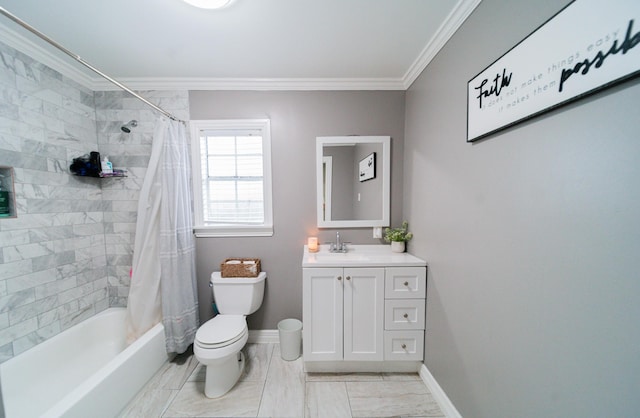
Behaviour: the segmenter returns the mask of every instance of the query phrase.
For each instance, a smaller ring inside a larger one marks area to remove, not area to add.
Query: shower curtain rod
[[[77,55],[46,35],[0,6],[0,13],[50,44],[71,57],[86,67],[135,97],[162,114],[175,121],[185,122],[151,102],[120,82],[102,72],[87,62]]]

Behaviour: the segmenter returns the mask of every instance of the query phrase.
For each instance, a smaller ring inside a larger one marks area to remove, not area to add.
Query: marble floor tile
[[[247,344],[243,350],[246,362],[243,374],[240,378],[240,380],[245,380],[264,381],[266,380],[269,367],[274,348],[274,344]]]
[[[118,418],[161,417],[164,412],[178,393],[178,390],[154,389],[149,387],[140,392],[118,416]]]
[[[178,393],[167,410],[162,416],[166,418],[191,417],[254,417],[257,415],[264,384],[264,382],[250,381],[240,381],[226,394],[220,398],[212,399],[207,398],[204,394],[204,382],[198,381],[188,381]]]
[[[442,417],[443,413],[423,383],[416,381],[384,381],[382,382],[347,382],[346,385],[353,417],[377,417],[400,416],[419,416]]]
[[[351,418],[351,411],[347,394],[345,382],[306,382],[305,418],[323,418],[327,417],[338,418]]]
[[[245,370],[236,386],[228,393],[219,399],[208,399],[204,394],[205,367],[199,364],[195,356],[187,354],[162,368],[118,417],[127,418],[232,417],[363,417],[443,417],[442,412],[417,373],[304,373],[302,358],[292,361],[286,361],[281,358],[279,344],[247,344],[243,350],[247,361]]]
[[[274,344],[256,344],[252,343],[245,346],[243,350],[246,362],[244,371],[239,380],[265,381],[267,374],[272,353],[274,348]],[[187,381],[205,381],[206,371],[206,367],[198,362],[195,356],[191,356],[196,363]]]
[[[155,375],[150,384],[162,389],[180,389],[192,374],[194,370],[199,364],[192,352],[188,352],[177,356],[173,360],[169,362]]]
[[[275,346],[273,350],[271,360],[258,415],[260,417],[302,417],[304,414],[305,390],[305,374],[303,370],[302,358],[292,361],[286,361],[281,358],[279,346]]]
[[[198,363],[194,370],[191,374],[187,380],[187,381],[192,382],[196,381],[203,382],[205,381],[206,373],[206,368],[203,364]]]

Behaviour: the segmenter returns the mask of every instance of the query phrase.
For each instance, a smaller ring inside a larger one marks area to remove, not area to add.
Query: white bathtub
[[[0,381],[6,418],[51,417],[99,417],[114,418],[169,358],[165,350],[165,336],[162,324],[158,324],[128,347],[125,342],[125,308],[110,308],[55,336],[0,365]]]

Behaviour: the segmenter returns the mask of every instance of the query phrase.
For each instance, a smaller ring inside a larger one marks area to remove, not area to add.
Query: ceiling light
[[[206,9],[217,9],[222,8],[230,4],[234,0],[182,0],[189,4],[196,7]]]

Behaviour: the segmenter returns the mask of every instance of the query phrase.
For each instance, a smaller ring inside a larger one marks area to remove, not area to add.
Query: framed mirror
[[[390,136],[341,136],[339,137],[317,137],[316,148],[317,210],[317,222],[319,228],[382,227],[389,225],[390,197]]]

